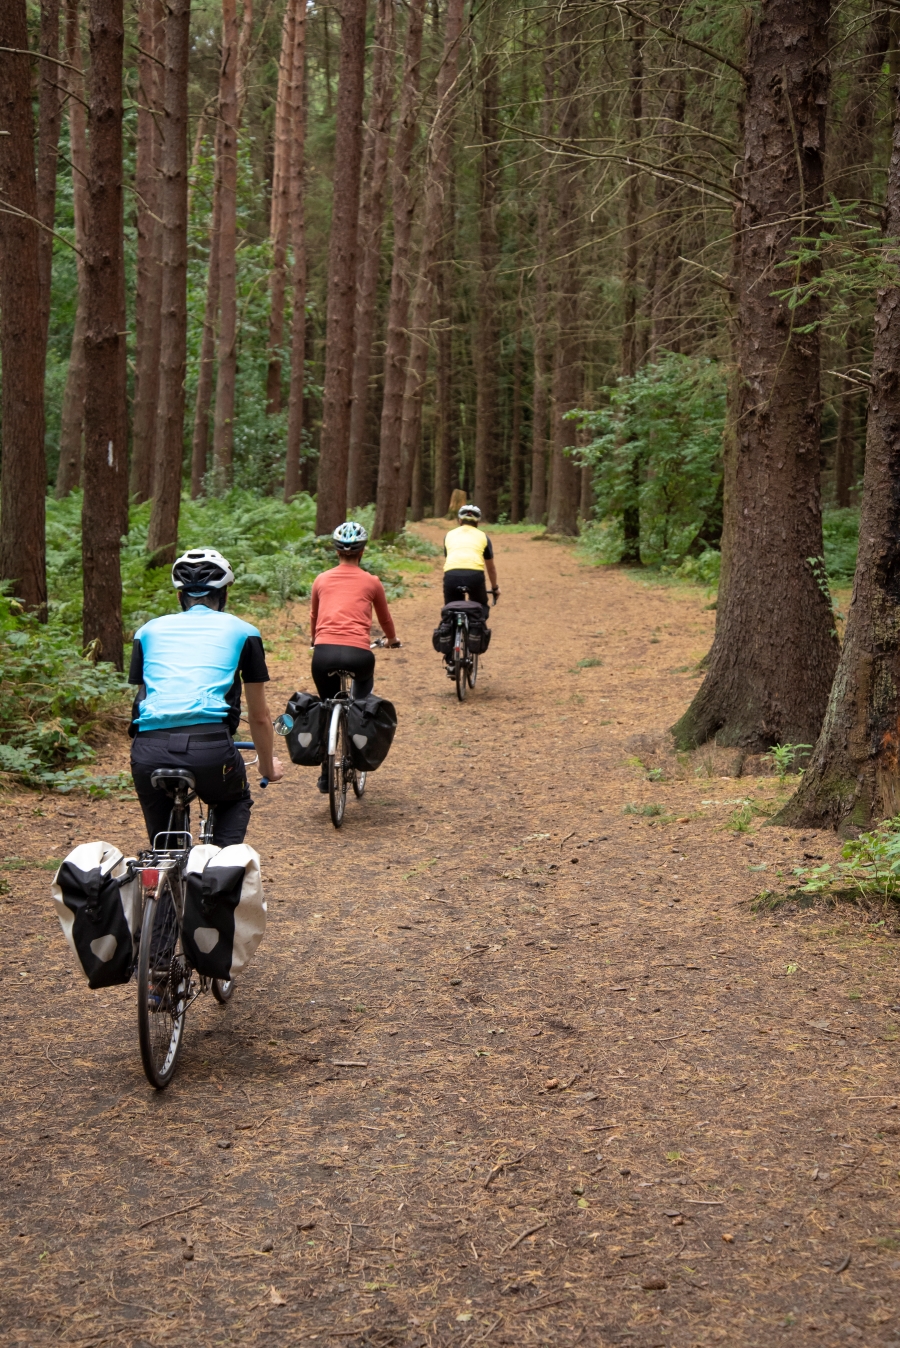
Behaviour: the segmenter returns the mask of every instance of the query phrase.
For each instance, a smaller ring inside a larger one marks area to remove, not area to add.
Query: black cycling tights
[[[313,679],[320,697],[324,699],[333,696],[340,691],[340,678],[335,671],[346,670],[353,675],[352,696],[363,700],[372,692],[374,681],[375,655],[371,649],[329,644],[317,644],[314,648],[311,669]]]
[[[470,601],[483,604],[485,621],[488,615],[488,602],[484,572],[466,569],[454,569],[443,572],[444,604],[466,599],[466,590]]]

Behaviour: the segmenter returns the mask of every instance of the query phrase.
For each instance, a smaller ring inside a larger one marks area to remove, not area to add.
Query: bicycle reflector
[[[288,713],[283,713],[277,717],[273,724],[273,728],[276,734],[283,736],[289,735],[294,726],[294,718]]]
[[[141,884],[143,889],[148,890],[155,890],[159,883],[160,871],[156,868],[143,868],[141,871]]]

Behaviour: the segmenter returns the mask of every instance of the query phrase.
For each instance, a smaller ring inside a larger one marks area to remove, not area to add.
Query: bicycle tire
[[[465,629],[461,627],[458,631],[454,648],[454,674],[457,697],[460,702],[465,702],[467,694],[467,678],[466,673],[467,644]]]
[[[233,996],[235,987],[235,978],[227,979],[214,978],[212,981],[212,990],[215,1000],[222,1006],[227,1005]]]
[[[182,1047],[185,1018],[184,995],[189,972],[179,952],[180,932],[177,913],[169,879],[162,880],[158,897],[147,899],[143,915],[138,964],[138,1024],[140,1049],[145,1075],[157,1090],[163,1090],[172,1079]]]
[[[367,777],[367,771],[361,771],[357,769],[353,771],[352,784],[354,793],[357,799],[361,799],[365,792]]]
[[[346,715],[342,708],[338,708],[338,721],[335,739],[335,752],[328,756],[329,803],[332,822],[336,829],[342,826],[346,804],[347,776],[345,769],[346,753]]]
[[[469,657],[467,672],[467,681],[470,689],[474,689],[477,681],[479,656],[476,652]]]

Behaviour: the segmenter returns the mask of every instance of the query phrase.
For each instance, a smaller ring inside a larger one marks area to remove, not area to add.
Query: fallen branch
[[[522,1233],[505,1249],[504,1253],[508,1253],[515,1249],[525,1239],[550,1225],[546,1220],[529,1228]]]
[[[150,1218],[138,1225],[137,1229],[142,1229],[159,1221],[185,1213],[194,1209],[202,1205],[208,1195],[204,1195],[201,1199],[185,1207]]]

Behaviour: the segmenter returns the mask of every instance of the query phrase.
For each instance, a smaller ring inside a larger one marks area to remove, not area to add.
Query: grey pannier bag
[[[98,841],[79,845],[67,856],[56,873],[51,891],[64,936],[91,988],[96,989],[129,982],[135,966],[141,915],[141,894],[139,877],[132,873],[122,853],[109,843]]]
[[[265,931],[267,908],[263,894],[258,853],[246,844],[231,845],[220,849],[209,843],[192,847],[185,871],[184,912],[182,939],[185,954],[192,967],[201,975],[228,980],[243,970],[256,950]]]

